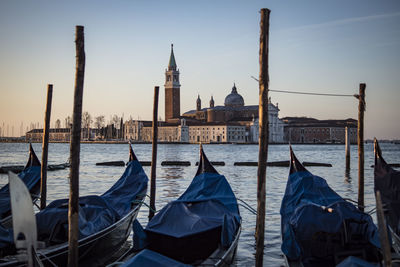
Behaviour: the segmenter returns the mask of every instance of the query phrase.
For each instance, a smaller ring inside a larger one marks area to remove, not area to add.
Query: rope
[[[245,208],[255,215],[257,215],[257,211],[253,208],[247,203],[243,200],[238,198],[236,199],[243,203],[244,204],[239,203],[237,203],[241,206]]]
[[[275,92],[285,93],[296,94],[312,95],[321,96],[327,96],[344,97],[355,97],[358,99],[359,96],[356,94],[351,95],[347,94],[334,94],[320,93],[306,92],[294,91],[282,90],[278,90],[268,89],[268,91]],[[258,82],[259,82],[259,80],[253,76],[250,77],[252,78]]]
[[[358,98],[359,97],[355,94],[352,95],[348,94],[334,94],[320,93],[304,92],[296,91],[278,90],[274,90],[270,89],[267,91],[275,92],[286,93],[297,94],[310,95],[323,96],[327,96],[344,97],[354,97]]]
[[[52,266],[57,267],[57,266],[50,258],[46,256],[47,255],[43,253],[38,251],[37,254],[39,254],[51,264]]]
[[[143,204],[147,207],[152,211],[155,213],[159,212],[155,210],[150,207],[151,206],[144,202],[141,204]]]

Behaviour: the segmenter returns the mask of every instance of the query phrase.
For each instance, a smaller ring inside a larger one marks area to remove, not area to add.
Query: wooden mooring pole
[[[358,183],[358,206],[359,210],[364,211],[364,113],[366,104],[365,101],[365,92],[366,84],[362,82],[359,86],[359,95],[356,97],[359,99],[358,114],[358,131],[357,129],[358,137]]]
[[[349,128],[347,127],[345,127],[345,161],[346,165],[345,167],[347,173],[350,169],[350,137]]]
[[[151,178],[150,199],[150,203],[149,215],[148,217],[150,221],[154,215],[156,209],[155,207],[156,185],[156,174],[157,156],[157,152],[158,124],[158,105],[159,91],[159,87],[155,85],[154,92],[153,115],[152,131],[153,135],[152,144],[152,153],[151,174]]]
[[[259,153],[257,189],[257,210],[256,229],[255,233],[256,239],[256,266],[259,267],[263,266],[264,243],[265,221],[266,203],[265,205],[266,195],[266,167],[268,151],[268,93],[269,83],[268,62],[269,50],[268,52],[269,32],[269,23],[270,9],[261,8],[260,35],[259,63],[260,67],[259,82]]]
[[[45,114],[43,133],[42,148],[42,157],[41,172],[41,176],[40,193],[41,191],[40,200],[40,209],[44,209],[46,207],[47,193],[47,175],[48,153],[49,134],[50,126],[51,108],[52,100],[53,84],[48,84],[47,93],[47,98]]]
[[[68,261],[68,266],[78,266],[78,240],[79,194],[79,175],[80,153],[81,126],[82,116],[82,109],[83,89],[85,65],[84,38],[84,26],[76,26],[76,71],[74,96],[73,117],[73,121],[71,133],[70,152],[70,185],[69,208],[68,219],[69,227],[68,238],[69,242]]]

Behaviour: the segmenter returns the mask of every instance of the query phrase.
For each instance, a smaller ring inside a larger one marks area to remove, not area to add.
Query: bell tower
[[[196,111],[200,111],[201,109],[201,100],[199,94],[198,97],[196,101]]]
[[[165,72],[165,121],[168,121],[172,119],[178,119],[180,116],[180,89],[179,74],[179,70],[177,67],[174,55],[173,48],[173,44],[171,44],[171,52],[168,67]]]

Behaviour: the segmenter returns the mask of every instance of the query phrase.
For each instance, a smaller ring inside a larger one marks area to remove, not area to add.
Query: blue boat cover
[[[189,267],[193,265],[188,265],[174,260],[156,252],[146,249],[136,255],[128,261],[124,263],[121,267],[139,266],[144,267]]]
[[[39,166],[32,166],[25,169],[20,173],[18,175],[23,181],[27,187],[29,191],[36,185],[40,182],[41,174],[41,167]],[[3,186],[0,190],[0,218],[2,218],[8,214],[11,210],[10,199],[9,185],[7,182],[7,184]]]
[[[347,236],[354,234],[361,236],[373,247],[380,247],[379,238],[377,229],[369,215],[360,211],[352,204],[344,200],[335,192],[331,189],[323,178],[316,176],[307,171],[299,171],[289,175],[285,192],[280,211],[281,215],[282,249],[283,253],[291,260],[297,260],[301,259],[304,263],[308,257],[314,257],[311,243],[318,240],[318,238],[334,238],[334,234],[340,233],[345,223]],[[322,251],[328,248],[319,248],[318,256],[324,256]],[[319,244],[327,244],[326,240]]]
[[[378,263],[374,264],[366,261],[357,257],[351,256],[349,257],[348,257],[336,266],[337,267],[377,267],[382,266]]]
[[[166,205],[148,224],[146,228],[146,232],[152,232],[177,238],[182,238],[204,232],[218,227],[222,228],[224,246],[228,247],[232,242],[241,220],[239,212],[236,198],[228,182],[224,176],[217,173],[203,173],[196,176],[188,188],[180,198]]]
[[[41,166],[32,166],[25,169],[20,173],[18,175],[23,181],[27,187],[30,192],[33,187],[37,186],[40,181],[41,175]],[[11,211],[9,184],[5,184],[0,190],[0,219],[1,219],[9,215]],[[8,230],[0,226],[0,248],[6,246],[12,242],[13,238],[13,234]]]
[[[147,188],[148,179],[139,162],[135,160],[128,163],[124,173],[121,177],[110,189],[100,196],[92,195],[79,198],[79,239],[89,236],[111,225],[130,212],[132,204],[139,195],[143,193]],[[52,202],[43,210],[36,214],[38,233],[38,240],[43,241],[48,245],[63,243],[68,240],[68,199],[60,199]],[[6,233],[12,231],[12,229],[4,231]],[[1,247],[7,244],[0,243]],[[0,234],[2,233],[4,229],[0,229]]]

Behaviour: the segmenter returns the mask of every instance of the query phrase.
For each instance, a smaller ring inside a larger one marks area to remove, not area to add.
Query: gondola
[[[150,220],[143,232],[145,236],[140,243],[145,244],[145,249],[127,261],[122,266],[226,266],[232,262],[237,248],[241,227],[241,219],[236,198],[226,178],[218,173],[208,160],[200,145],[200,161],[196,175],[187,189],[178,199],[169,203]],[[134,236],[138,236],[135,231]]]
[[[32,201],[34,202],[38,199],[40,191],[41,167],[40,161],[38,159],[30,143],[29,150],[29,158],[27,163],[22,172],[18,175],[23,181],[27,187],[31,195]],[[9,185],[7,184],[0,189],[0,222],[3,227],[8,228],[12,227],[11,218],[10,194],[9,189]]]
[[[100,196],[94,195],[79,197],[79,238],[78,242],[79,254],[79,263],[83,266],[105,266],[116,254],[120,253],[122,246],[126,241],[131,231],[132,222],[136,218],[147,190],[148,179],[130,145],[130,155],[129,162],[122,176],[110,189]],[[60,199],[52,202],[44,209],[36,214],[38,241],[44,242],[44,248],[37,250],[38,257],[46,266],[67,266],[68,256],[68,199]],[[26,263],[21,261],[15,253],[15,246],[12,241],[8,239],[11,231],[0,228],[0,251],[3,256],[0,260],[0,266],[22,266]]]
[[[359,210],[351,203],[346,201],[327,185],[326,180],[311,173],[298,161],[290,146],[290,167],[288,180],[280,211],[281,219],[282,250],[288,266],[335,266],[342,262],[349,265],[348,261],[360,261],[370,263],[379,263],[381,259],[379,236],[377,228],[374,224],[371,216]]]
[[[375,138],[374,143],[374,152],[375,156],[374,171],[374,192],[380,191],[381,195],[382,203],[384,207],[384,211],[385,215],[391,234],[393,247],[396,253],[400,253],[400,171],[395,170],[383,159],[381,150],[379,146],[378,142]]]

